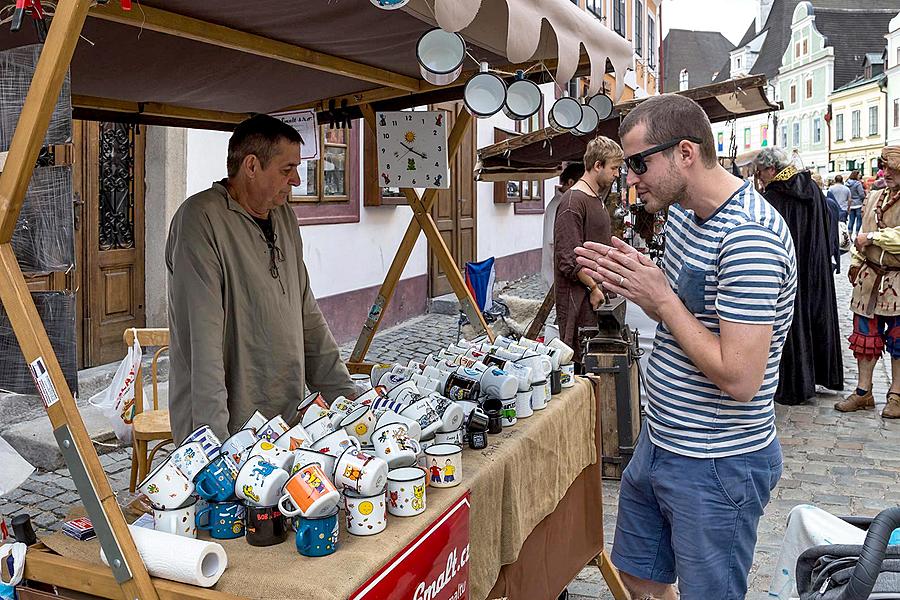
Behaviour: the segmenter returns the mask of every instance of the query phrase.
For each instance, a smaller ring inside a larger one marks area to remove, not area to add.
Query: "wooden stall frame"
[[[111,594],[116,588],[124,600],[158,600],[162,598],[211,597],[209,591],[191,587],[189,594],[179,589],[185,587],[162,580],[151,580],[138,551],[60,367],[12,249],[11,240],[37,158],[87,14],[135,26],[135,18],[91,8],[91,0],[59,0],[0,177],[0,300],[8,315],[25,359],[29,363],[56,437],[80,495],[98,533],[112,572],[67,563],[66,559],[41,552],[25,565],[27,574],[65,587],[60,575],[74,571]],[[141,25],[155,30],[314,68],[384,85],[398,95],[425,88],[427,84],[391,72],[230,29],[177,15],[154,10],[149,21],[142,17]],[[471,322],[480,322],[492,341],[495,336],[484,320],[429,212],[438,190],[430,189],[421,195],[412,189],[403,189],[414,213],[351,357],[351,370],[365,369],[362,362],[420,232],[424,232]],[[447,152],[454,157],[472,120],[472,115],[462,108],[450,134]],[[219,121],[235,122],[241,116],[210,111],[193,111],[189,116],[214,114]],[[371,104],[362,108],[370,126],[374,123]]]

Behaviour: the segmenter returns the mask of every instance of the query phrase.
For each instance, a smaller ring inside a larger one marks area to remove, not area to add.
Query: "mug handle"
[[[211,517],[207,518],[207,524],[202,526],[201,521],[201,517],[205,514],[211,513],[213,507],[206,507],[196,514],[195,521],[195,525],[197,529],[202,530],[211,530],[212,526]]]
[[[409,440],[412,444],[414,446],[416,455],[421,454],[422,451],[420,443],[416,440],[411,438]]]
[[[202,497],[207,498],[211,498],[216,495],[214,491],[208,490],[203,486],[207,480],[205,477],[198,479],[195,483],[195,489]]]
[[[290,511],[285,508],[285,502],[290,502],[290,494],[284,494],[279,500],[277,504],[282,514],[289,517],[293,517],[298,515],[302,512],[298,507],[296,510]]]
[[[350,436],[349,439],[350,443],[355,446],[358,451],[361,450],[361,442],[354,436]]]

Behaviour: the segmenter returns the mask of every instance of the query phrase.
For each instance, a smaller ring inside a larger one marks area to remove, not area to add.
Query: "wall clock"
[[[376,114],[379,182],[382,187],[429,188],[450,189],[448,160],[446,111],[396,111],[391,112],[380,112]]]

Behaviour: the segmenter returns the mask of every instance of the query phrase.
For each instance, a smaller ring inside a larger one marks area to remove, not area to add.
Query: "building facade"
[[[887,129],[886,133],[887,143],[894,145],[900,145],[900,11],[890,22],[889,31],[886,37],[885,61],[886,91],[886,113]]]
[[[885,80],[883,72],[868,77],[864,76],[846,85],[832,93],[829,98],[831,109],[831,143],[829,173],[841,173],[845,175],[850,171],[857,170],[864,176],[874,176],[877,172],[880,153],[885,143],[886,123],[886,97],[883,91]]]

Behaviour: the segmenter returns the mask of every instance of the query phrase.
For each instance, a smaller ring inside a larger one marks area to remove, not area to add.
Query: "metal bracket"
[[[54,435],[93,526],[116,581],[120,584],[132,580],[133,576],[126,562],[92,483],[87,473],[81,456],[69,429],[68,425],[64,424],[54,430]]]

